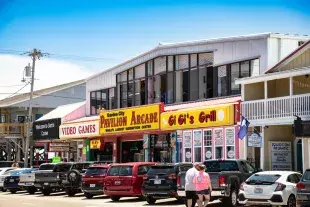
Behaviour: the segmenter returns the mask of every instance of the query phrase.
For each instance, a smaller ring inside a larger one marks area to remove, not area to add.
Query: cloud
[[[36,90],[54,86],[61,84],[86,78],[93,74],[87,70],[87,69],[75,64],[70,63],[46,58],[42,58],[41,60],[36,61],[35,79],[34,88]],[[0,69],[1,73],[0,78],[0,99],[4,99],[14,93],[22,87],[24,83],[20,82],[23,76],[23,71],[25,67],[28,63],[32,63],[31,57],[24,56],[4,55],[0,55]],[[30,86],[27,86],[22,90],[18,93],[24,93],[30,91]],[[13,86],[11,87],[3,87],[5,86]]]

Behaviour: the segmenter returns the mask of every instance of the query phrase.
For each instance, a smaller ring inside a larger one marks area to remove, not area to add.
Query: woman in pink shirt
[[[198,204],[199,207],[206,207],[210,199],[210,193],[212,190],[209,174],[205,172],[206,166],[204,165],[200,165],[199,170],[199,171],[194,178],[194,181],[193,181],[196,186],[196,189],[198,197],[199,197]],[[205,200],[204,205],[203,202],[204,198]]]

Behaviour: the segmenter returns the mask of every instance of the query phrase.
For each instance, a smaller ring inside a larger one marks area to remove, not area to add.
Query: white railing
[[[242,115],[244,116],[249,120],[261,120],[276,119],[280,120],[283,119],[292,118],[293,116],[297,116],[301,117],[310,116],[310,94],[304,94],[302,95],[298,95],[281,97],[277,98],[266,99],[251,101],[246,101],[241,103]]]

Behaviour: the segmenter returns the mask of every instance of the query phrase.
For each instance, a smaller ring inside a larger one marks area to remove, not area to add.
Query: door
[[[107,190],[118,191],[127,191],[131,189],[132,183],[132,175],[133,167],[131,166],[115,166],[111,167],[106,178],[106,184]]]

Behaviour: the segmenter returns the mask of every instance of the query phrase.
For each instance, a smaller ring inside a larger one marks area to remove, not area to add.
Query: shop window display
[[[121,161],[122,163],[131,162],[140,162],[144,161],[143,145],[143,141],[129,141],[125,142],[122,142],[121,145]]]
[[[212,149],[212,130],[204,130],[203,134],[204,140],[204,159],[207,160],[212,159],[213,150]]]
[[[226,130],[225,128],[226,137],[225,135],[226,147],[226,159],[234,159],[235,157],[235,129],[233,128],[227,128]]]
[[[192,132],[190,131],[187,131],[183,132],[183,143],[184,155],[184,159],[182,159],[186,162],[192,162]]]
[[[193,137],[194,153],[194,162],[201,162],[202,160],[202,130],[194,130],[193,133]]]
[[[224,158],[223,153],[224,155],[223,143],[224,145],[223,129],[214,129],[213,132],[214,141],[215,151],[215,159],[220,159]]]

